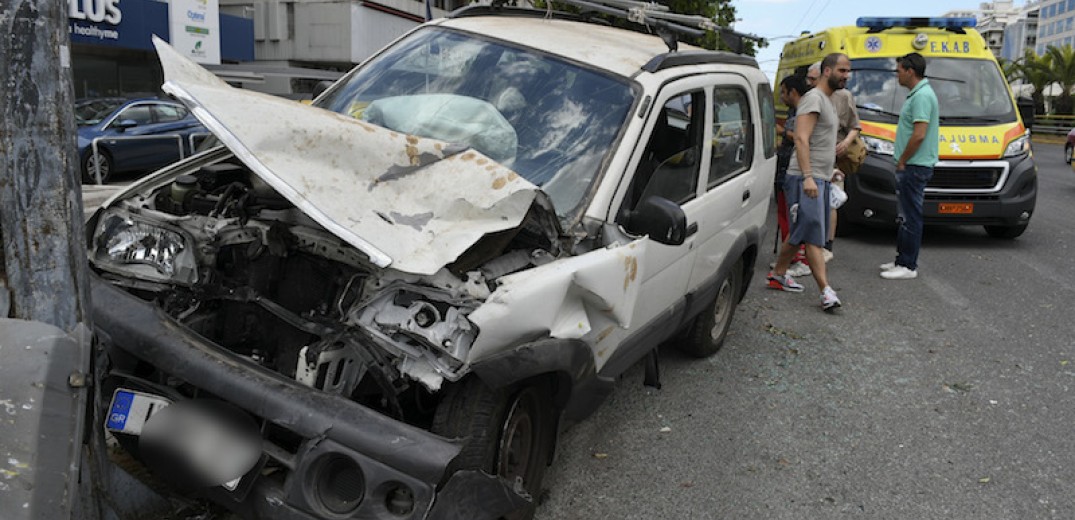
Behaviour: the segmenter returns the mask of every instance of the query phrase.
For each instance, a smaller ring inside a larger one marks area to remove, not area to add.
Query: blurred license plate
[[[124,389],[117,389],[114,393],[106,422],[106,430],[134,435],[140,435],[145,422],[156,412],[172,403],[168,399],[155,395]]]
[[[939,203],[939,214],[972,214],[974,205],[973,203]]]

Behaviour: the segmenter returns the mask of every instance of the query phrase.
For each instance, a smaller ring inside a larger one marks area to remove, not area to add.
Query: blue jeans
[[[929,167],[907,164],[904,171],[896,171],[896,189],[898,212],[897,222],[899,226],[897,234],[897,257],[895,263],[913,270],[917,270],[917,264],[923,233],[923,211],[924,189],[933,174],[933,168]]]

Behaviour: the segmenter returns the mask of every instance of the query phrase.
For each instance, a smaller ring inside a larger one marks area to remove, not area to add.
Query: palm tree
[[[1018,62],[1018,76],[1024,83],[1032,86],[1033,90],[1032,96],[1036,114],[1045,114],[1044,92],[1046,87],[1053,81],[1049,63],[1051,59],[1047,56],[1039,56],[1031,49],[1026,49],[1023,57]]]
[[[1056,113],[1063,115],[1075,115],[1075,105],[1073,101],[1071,92],[1075,84],[1075,50],[1069,44],[1062,47],[1050,46],[1046,48],[1045,55],[1049,63],[1048,69],[1052,81],[1058,84],[1060,91],[1055,104]]]
[[[1021,77],[1020,64],[1019,60],[1008,60],[1002,57],[997,59],[1005,78],[1010,84],[1022,78]]]

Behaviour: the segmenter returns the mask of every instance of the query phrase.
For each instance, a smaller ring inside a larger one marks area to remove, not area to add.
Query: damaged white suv
[[[700,358],[719,349],[758,255],[775,168],[774,115],[770,85],[751,57],[694,49],[670,52],[657,36],[536,12],[477,8],[422,25],[341,79],[309,106],[230,87],[158,40],[167,91],[185,103],[223,145],[163,169],[114,197],[90,222],[88,243],[99,344],[97,430],[107,429],[161,481],[185,474],[184,497],[199,495],[250,518],[477,518],[530,515],[560,428],[592,411],[623,372],[667,341]],[[252,455],[219,449],[223,458],[184,452],[200,448],[162,418],[179,403],[211,403],[197,421],[203,446],[255,446]],[[231,414],[226,427],[202,428]]]

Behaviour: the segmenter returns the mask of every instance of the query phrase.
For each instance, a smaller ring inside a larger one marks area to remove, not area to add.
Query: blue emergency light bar
[[[859,17],[856,22],[856,26],[869,28],[874,31],[899,27],[932,27],[948,29],[959,29],[977,26],[976,17],[947,18],[943,17]]]

